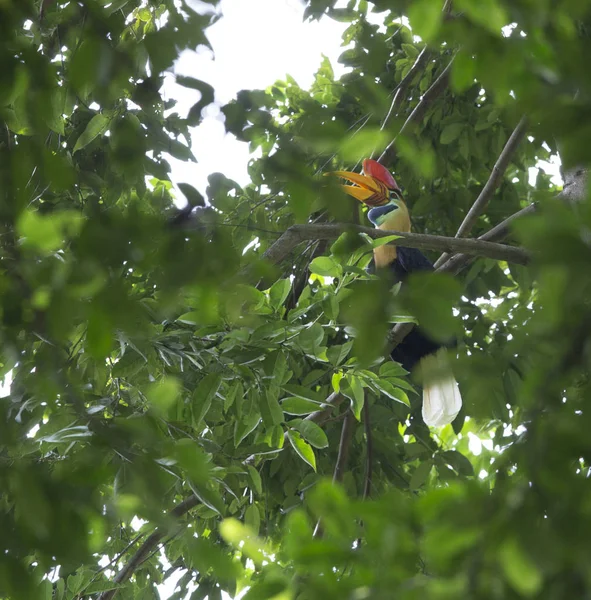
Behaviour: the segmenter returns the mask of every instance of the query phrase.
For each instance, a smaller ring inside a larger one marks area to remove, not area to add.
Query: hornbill
[[[419,365],[423,381],[423,400],[422,413],[424,422],[429,426],[442,426],[452,422],[461,409],[462,401],[458,386],[446,361],[445,347],[431,339],[416,326],[393,351],[391,357],[409,371]],[[393,231],[410,232],[411,226],[409,211],[403,200],[401,190],[392,174],[377,161],[366,159],[363,163],[363,174],[345,171],[337,171],[332,174],[345,178],[354,184],[341,186],[347,193],[370,207],[367,216],[377,229]],[[386,244],[375,248],[373,262],[377,269],[389,268],[397,281],[403,282],[412,271],[434,271],[433,264],[417,249]]]

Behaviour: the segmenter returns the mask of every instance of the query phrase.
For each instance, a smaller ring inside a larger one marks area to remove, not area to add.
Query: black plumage
[[[401,364],[409,373],[422,358],[439,350],[443,345],[433,340],[418,327],[414,327],[399,345],[395,348],[391,354],[392,359]],[[404,282],[411,272],[424,271],[433,271],[435,266],[417,249],[398,246],[396,260],[389,264],[388,268],[394,277],[394,282]],[[370,273],[375,273],[375,264],[373,258],[368,267]],[[445,345],[449,347],[456,344],[451,343]]]

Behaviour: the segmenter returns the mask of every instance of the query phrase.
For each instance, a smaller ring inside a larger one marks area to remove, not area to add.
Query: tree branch
[[[480,240],[460,238],[450,238],[442,236],[381,230],[373,228],[361,226],[337,224],[306,224],[291,226],[261,257],[275,264],[284,260],[300,242],[312,240],[326,240],[337,239],[343,232],[363,233],[374,239],[396,235],[397,239],[393,240],[389,243],[410,248],[429,250],[437,250],[453,253],[460,252],[471,255],[479,256],[521,264],[527,264],[530,259],[529,253],[518,247],[498,244]]]
[[[511,226],[514,220],[533,213],[537,210],[537,203],[532,203],[506,219],[478,238],[478,240],[487,241],[499,241],[503,239],[509,234]],[[455,254],[448,259],[444,264],[437,268],[438,271],[456,274],[475,257],[463,253],[461,254]]]
[[[344,474],[347,461],[354,428],[353,427],[355,419],[350,409],[348,410],[343,423],[337,458],[333,475],[333,482],[341,482]]]
[[[325,403],[325,407],[307,416],[304,420],[309,420],[314,422],[320,424],[324,423],[330,416],[335,408],[341,404],[345,399],[345,397],[339,393],[333,392],[327,399]]]
[[[371,429],[369,404],[366,399],[364,403],[363,412],[364,426],[366,438],[366,468],[364,484],[363,497],[364,500],[370,497],[372,484],[373,466],[373,441]]]
[[[448,86],[450,69],[453,62],[453,58],[436,80],[424,94],[407,119],[394,139],[386,148],[377,161],[387,166],[393,163],[396,155],[395,144],[396,140],[412,123],[416,123],[422,120],[428,109]]]
[[[398,85],[396,89],[392,103],[380,129],[384,130],[387,126],[393,115],[397,114],[403,99],[403,97],[417,73],[422,68],[432,55],[432,54],[425,46],[410,69]]]
[[[527,121],[523,116],[506,143],[492,170],[488,180],[459,227],[455,237],[463,237],[471,230],[481,214],[485,209],[493,195],[499,186],[506,170],[516,150],[526,133]],[[449,255],[443,254],[435,264],[436,268],[449,259]]]
[[[113,584],[117,585],[125,583],[139,566],[146,560],[152,551],[158,544],[166,534],[165,530],[157,529],[148,537],[123,568],[118,573],[113,580]],[[194,494],[172,509],[168,514],[170,518],[177,519],[185,514],[201,502]],[[104,591],[99,595],[98,600],[111,600],[116,594],[119,588],[117,588]]]
[[[512,223],[517,219],[535,213],[538,208],[538,203],[534,202],[510,216],[479,237],[478,240],[494,242],[498,242],[506,238],[510,231]],[[566,180],[563,189],[556,197],[565,202],[570,203],[580,201],[586,193],[586,182],[587,172],[578,170],[575,176],[580,176],[578,181],[570,181],[567,185]],[[437,270],[456,273],[473,258],[465,254],[455,254]]]
[[[342,427],[337,459],[333,475],[333,483],[342,481],[349,454],[349,451],[354,429],[355,418],[350,409],[348,409]],[[320,517],[317,522],[313,533],[313,537],[323,537],[322,519]]]

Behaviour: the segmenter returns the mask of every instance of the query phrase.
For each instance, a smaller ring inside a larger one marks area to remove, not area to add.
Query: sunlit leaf
[[[292,430],[288,430],[287,434],[291,445],[300,458],[309,465],[316,471],[316,460],[314,452],[312,448],[301,436],[298,432]]]
[[[328,440],[324,432],[317,424],[312,421],[306,420],[302,420],[295,426],[303,438],[303,439],[313,446],[320,449],[328,447]]]
[[[88,123],[86,127],[77,140],[73,150],[74,153],[84,148],[96,138],[106,131],[110,123],[110,119],[106,115],[98,113]]]

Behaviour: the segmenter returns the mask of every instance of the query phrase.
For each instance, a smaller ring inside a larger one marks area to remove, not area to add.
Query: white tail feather
[[[420,364],[423,382],[423,400],[422,413],[425,424],[432,427],[441,427],[450,423],[455,419],[462,406],[462,400],[458,385],[451,371],[445,347],[436,352],[423,358]]]
[[[453,376],[451,374],[448,378],[431,382],[425,385],[423,391],[423,399],[422,414],[425,424],[431,427],[441,427],[450,423],[455,419],[462,406],[462,400],[458,385]]]

